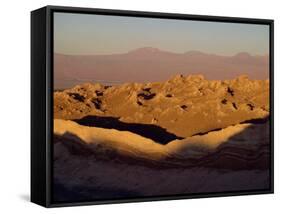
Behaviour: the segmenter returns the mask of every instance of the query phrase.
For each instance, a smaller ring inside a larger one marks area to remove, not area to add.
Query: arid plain
[[[245,75],[240,75],[234,78],[221,80],[209,80],[202,75],[188,75],[176,74],[163,81],[139,82],[130,82],[119,84],[105,84],[89,82],[82,83],[67,89],[54,91],[54,195],[56,201],[113,199],[135,197],[217,192],[265,189],[269,187],[270,144],[269,133],[269,79],[255,80]]]

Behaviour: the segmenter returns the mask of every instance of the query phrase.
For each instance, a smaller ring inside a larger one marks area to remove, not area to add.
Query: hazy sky
[[[127,17],[63,13],[54,13],[54,46],[56,53],[79,55],[104,54],[122,53],[142,47],[153,47],[174,52],[181,53],[193,50],[201,51],[207,53],[214,53],[220,55],[233,55],[239,52],[247,52],[254,55],[263,55],[269,53],[269,25],[263,25],[227,23],[198,21],[178,20]]]

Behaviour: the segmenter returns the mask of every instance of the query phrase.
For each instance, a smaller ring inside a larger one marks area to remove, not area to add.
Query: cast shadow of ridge
[[[175,139],[183,139],[183,138],[176,135],[167,131],[167,130],[159,126],[151,124],[126,123],[119,120],[119,118],[114,117],[92,116],[86,116],[85,118],[73,120],[76,122],[81,125],[88,126],[98,127],[100,128],[115,129],[121,131],[129,131],[136,134],[140,135],[144,137],[149,138],[158,143],[164,145]]]

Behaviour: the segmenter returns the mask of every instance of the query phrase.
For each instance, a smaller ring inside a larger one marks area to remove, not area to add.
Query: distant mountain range
[[[100,55],[72,55],[54,54],[54,84],[56,89],[71,87],[82,82],[98,82],[109,85],[127,82],[151,82],[164,81],[177,74],[189,75],[190,74],[202,74],[208,79],[215,79],[219,80],[226,79],[232,79],[242,74],[246,74],[252,79],[265,79],[269,78],[269,59],[268,55],[260,56],[254,56],[244,52],[231,56],[222,56],[204,53],[197,51],[191,51],[184,53],[175,53],[166,51],[151,47],[144,47],[120,54]]]

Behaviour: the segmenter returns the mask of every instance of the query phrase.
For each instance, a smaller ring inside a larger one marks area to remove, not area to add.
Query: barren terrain
[[[55,200],[61,201],[76,200],[110,199],[143,196],[152,196],[194,193],[264,189],[269,188],[269,153],[270,149],[269,128],[269,80],[251,80],[246,76],[242,76],[229,80],[207,80],[201,75],[193,75],[187,76],[177,75],[166,81],[146,83],[129,83],[118,85],[104,85],[96,83],[86,83],[78,85],[72,88],[54,92],[54,158]]]

